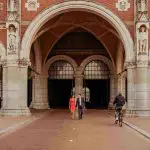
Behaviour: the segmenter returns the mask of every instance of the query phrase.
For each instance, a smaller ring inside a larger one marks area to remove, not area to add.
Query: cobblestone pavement
[[[44,117],[38,120],[37,120],[23,128],[16,131],[0,139],[0,150],[92,150],[142,150],[140,149],[146,150],[150,150],[150,141],[145,138],[137,133],[126,126],[120,127],[114,124],[114,118],[109,115],[105,111],[95,110],[86,110],[83,120],[70,120],[70,113],[66,110],[55,110],[50,112]]]

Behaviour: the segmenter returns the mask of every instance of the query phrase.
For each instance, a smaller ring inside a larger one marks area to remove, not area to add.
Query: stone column
[[[127,115],[132,115],[130,116],[134,115],[133,116],[136,114],[135,110],[136,106],[135,95],[135,73],[136,75],[135,69],[136,65],[135,67],[135,63],[131,63],[133,62],[127,64]]]
[[[4,64],[3,65],[3,100],[2,104],[1,115],[8,115],[15,116],[26,115],[30,115],[30,112],[27,106],[27,66],[29,66],[25,63],[26,64],[20,64],[16,61],[10,61],[12,62],[7,62]]]
[[[116,92],[116,87],[115,89],[116,84],[115,86],[115,80],[116,80],[114,76],[111,76],[110,79],[110,96],[109,109],[112,109],[113,107],[113,102],[115,98]]]
[[[74,75],[75,79],[75,96],[77,96],[79,94],[83,94],[83,76],[81,71],[80,70],[82,69],[79,68],[77,69],[76,70],[76,74]]]
[[[32,96],[32,102],[30,107],[32,108],[39,109],[47,109],[49,108],[48,99],[48,78],[45,76],[35,75],[33,79],[33,88],[32,93],[33,91]]]
[[[148,77],[149,79],[148,72],[148,62],[138,62],[137,65],[136,72],[136,76],[135,91],[136,107],[136,112],[138,116],[150,116],[150,97],[148,95],[149,92],[148,87]]]

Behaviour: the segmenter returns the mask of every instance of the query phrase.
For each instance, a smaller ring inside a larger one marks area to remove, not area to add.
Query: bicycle
[[[118,113],[117,116],[118,116],[118,120],[115,121],[116,124],[119,123],[119,126],[122,127],[123,121],[123,113],[122,109],[117,109],[116,113],[117,112]],[[116,115],[115,113],[115,117],[116,119]]]

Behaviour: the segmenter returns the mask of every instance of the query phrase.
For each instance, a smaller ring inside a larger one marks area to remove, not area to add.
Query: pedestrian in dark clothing
[[[123,105],[125,104],[125,100],[124,95],[123,97],[121,93],[119,93],[117,97],[116,95],[115,101],[114,99],[113,105],[115,105],[115,111],[116,109],[115,114],[116,121],[118,121],[118,112],[122,110]]]
[[[82,119],[83,114],[83,110],[85,106],[85,102],[83,97],[81,97],[81,94],[79,94],[76,101],[76,108],[78,108],[78,118],[81,119]]]

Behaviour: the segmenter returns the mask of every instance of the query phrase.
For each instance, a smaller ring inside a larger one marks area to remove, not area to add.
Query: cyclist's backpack
[[[119,106],[123,106],[125,103],[125,101],[123,97],[121,96],[120,95],[117,99],[117,105]]]

